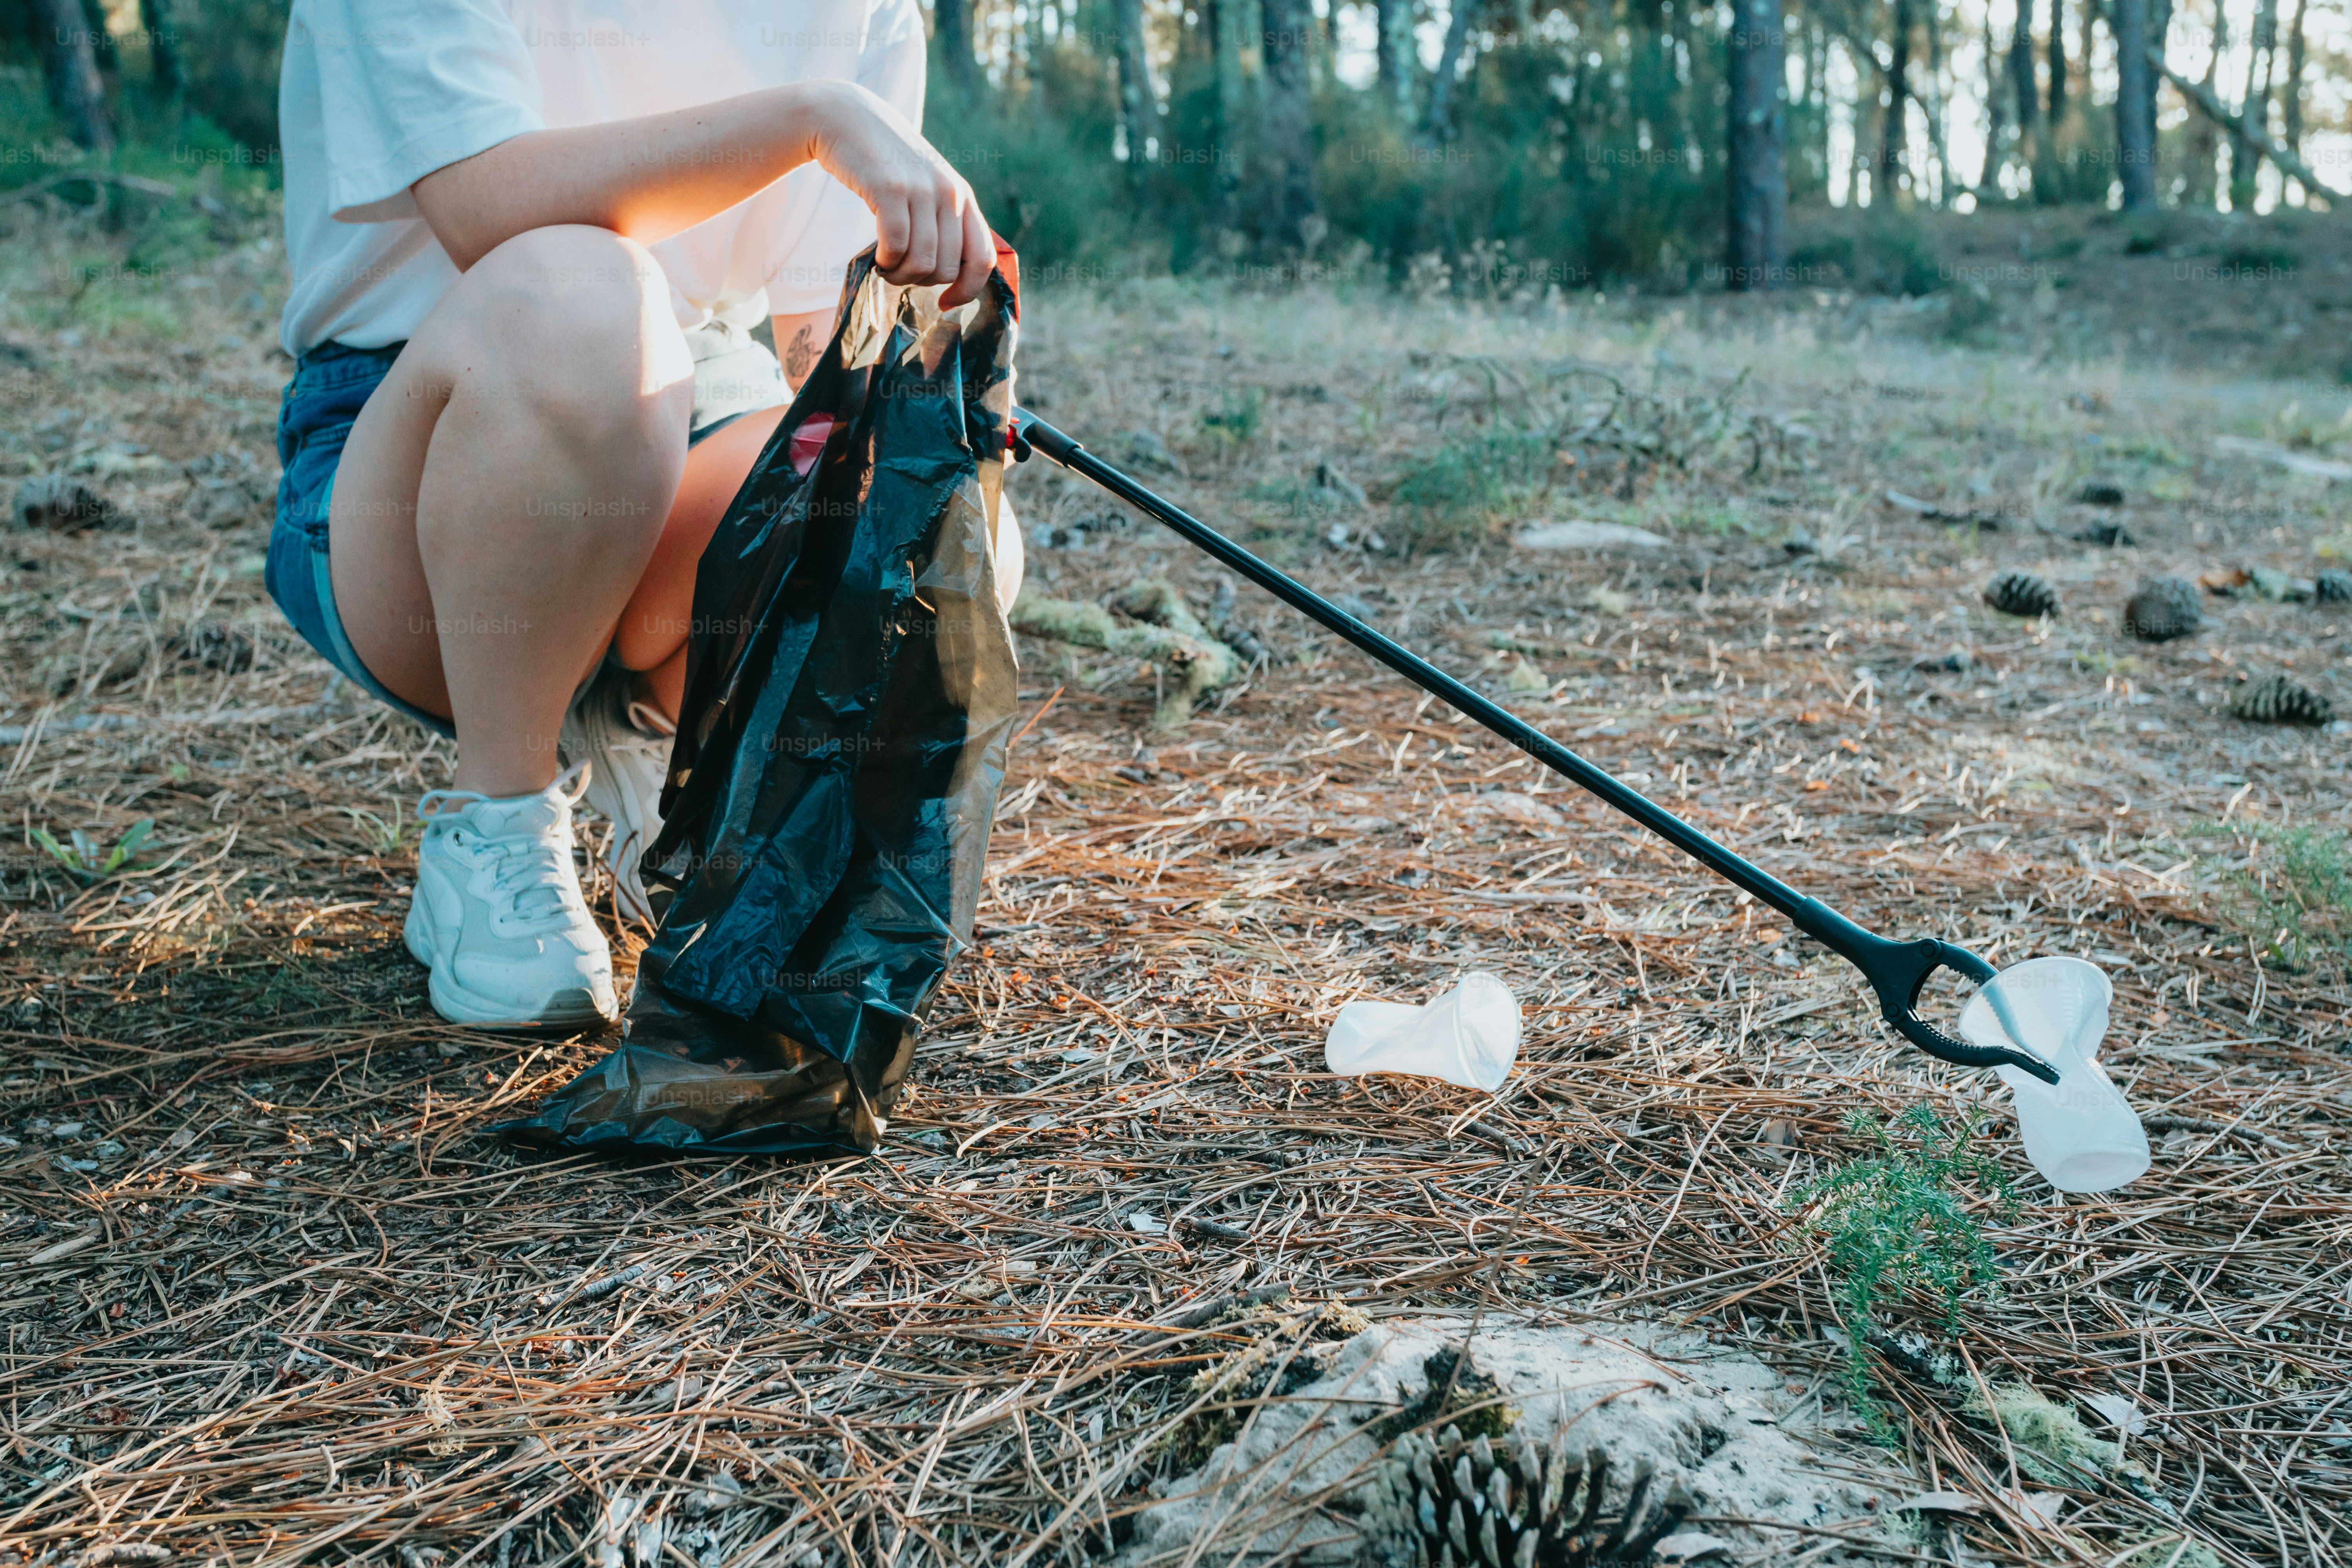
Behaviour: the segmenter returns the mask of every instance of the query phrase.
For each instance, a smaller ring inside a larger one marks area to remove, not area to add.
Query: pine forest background
[[[1164,271],[1279,283],[1307,278],[1491,296],[1631,288],[1648,292],[1812,285],[1924,296],[1961,279],[1929,233],[1945,217],[2020,209],[2124,213],[2129,251],[2167,247],[2166,214],[2280,215],[2290,225],[2352,184],[2352,38],[2342,0],[1814,0],[1693,5],[1686,0],[934,0],[929,131],[1041,277],[1082,280]],[[229,189],[274,184],[276,73],[286,6],[278,0],[5,0],[0,6],[0,185],[25,185],[97,154],[134,174],[143,163],[194,165]],[[2253,245],[2222,257],[2250,278],[2288,259]]]

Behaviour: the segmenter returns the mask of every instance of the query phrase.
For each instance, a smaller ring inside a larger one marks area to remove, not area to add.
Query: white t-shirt
[[[294,0],[284,56],[280,103],[288,252],[292,285],[280,328],[283,347],[297,355],[327,341],[373,348],[408,339],[458,273],[418,213],[409,189],[419,178],[521,133],[652,115],[809,79],[861,82],[919,124],[924,88],[925,33],[918,0]],[[815,165],[805,165],[742,203],[650,247],[667,279],[679,325],[691,330],[719,316],[739,324],[833,306],[846,261],[875,238],[873,217],[861,202]]]

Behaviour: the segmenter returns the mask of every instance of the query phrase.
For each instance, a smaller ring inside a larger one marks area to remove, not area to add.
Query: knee
[[[558,226],[527,231],[499,245],[470,268],[451,292],[450,336],[473,390],[486,397],[511,398],[516,409],[549,425],[585,452],[614,455],[650,442],[682,448],[692,400],[692,361],[671,308],[668,283],[651,254],[640,244],[589,226]]]

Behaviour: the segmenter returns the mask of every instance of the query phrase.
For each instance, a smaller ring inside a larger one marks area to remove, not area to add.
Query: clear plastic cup
[[[1389,1072],[1437,1078],[1461,1086],[1491,1091],[1502,1086],[1515,1060],[1521,1030],[1520,1008],[1506,984],[1489,972],[1468,972],[1450,990],[1424,1006],[1366,1000],[1342,1006],[1327,1037],[1326,1060],[1330,1072],[1346,1076]]]
[[[2123,1186],[2146,1173],[2151,1162],[2149,1144],[2137,1115],[2095,1058],[2106,1027],[2113,986],[2097,966],[2075,958],[2047,956],[2004,969],[1968,1001],[1958,1019],[1959,1032],[1973,1044],[1992,1047],[2019,1047],[2033,1052],[2059,1069],[2062,1080],[2053,1087],[2012,1066],[1994,1069],[2012,1090],[2024,1150],[2032,1165],[2055,1187],[2065,1192],[2097,1193]]]

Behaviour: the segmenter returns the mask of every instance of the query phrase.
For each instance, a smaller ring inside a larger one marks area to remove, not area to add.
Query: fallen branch
[[[1023,633],[1166,665],[1176,676],[1172,689],[1165,691],[1153,716],[1156,728],[1178,728],[1191,718],[1196,702],[1202,695],[1231,683],[1244,662],[1233,649],[1212,636],[1170,585],[1156,578],[1142,579],[1114,598],[1112,606],[1147,625],[1119,625],[1105,606],[1084,601],[1049,599],[1024,593],[1013,607],[1010,623]]]
[[[2218,125],[2255,146],[2284,173],[2296,179],[2308,189],[2339,200],[2351,194],[2332,187],[2319,179],[2299,157],[2263,129],[2231,114],[2208,87],[2179,75],[2166,64],[2158,49],[2151,46],[2147,52],[2151,67]]]
[[[1286,1300],[1292,1293],[1287,1286],[1276,1286],[1231,1294],[1223,1294],[1178,1311],[1150,1325],[1150,1331],[1165,1333],[1179,1332],[1201,1327],[1222,1316],[1229,1310]]]
[[[2230,111],[2207,86],[2184,77],[2169,67],[2158,45],[2149,45],[2146,51],[2150,67],[2173,86],[2193,106],[2221,129],[2252,145],[2282,170],[2311,190],[2338,200],[2352,195],[2323,183],[2299,157],[2263,129]],[[2097,8],[2101,19],[2114,28],[2108,7],[2104,2]]]

